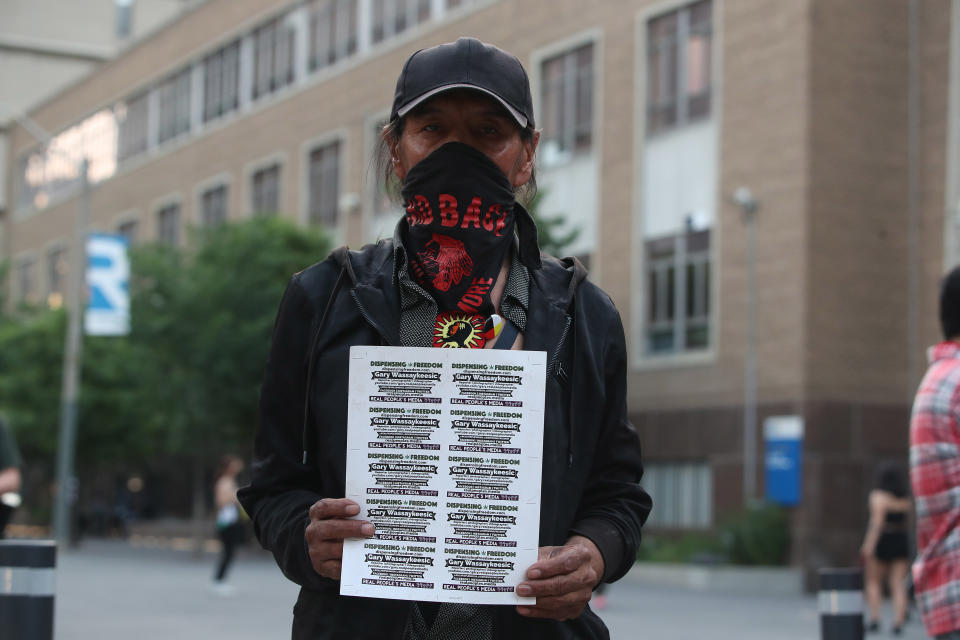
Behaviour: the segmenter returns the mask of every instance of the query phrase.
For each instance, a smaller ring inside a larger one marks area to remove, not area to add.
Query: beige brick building
[[[570,251],[589,258],[593,278],[613,296],[623,316],[631,352],[629,409],[642,437],[655,504],[651,530],[711,528],[743,505],[745,490],[764,495],[762,426],[768,416],[801,416],[804,430],[801,501],[791,512],[795,562],[811,567],[854,560],[866,519],[866,495],[878,461],[906,462],[909,404],[924,367],[924,347],[936,340],[937,279],[960,258],[956,205],[960,196],[960,2],[953,0],[611,0],[588,5],[576,0],[209,0],[32,111],[31,116],[50,132],[66,132],[58,145],[69,155],[84,149],[91,161],[93,227],[124,232],[134,240],[179,242],[186,227],[270,212],[331,228],[339,240],[356,246],[391,233],[397,213],[384,204],[368,168],[377,128],[389,111],[395,78],[405,57],[419,48],[470,34],[514,52],[529,70],[542,134],[538,171],[546,195],[540,213],[563,216],[581,233]],[[7,182],[11,203],[3,220],[2,255],[11,261],[10,291],[14,298],[45,299],[63,280],[48,275],[69,239],[78,182],[69,161],[42,152],[26,131],[12,129]],[[744,459],[750,460],[745,361],[752,334],[756,349],[755,480],[744,479]],[[747,224],[731,194],[746,186],[756,200],[756,286],[749,286]],[[751,300],[757,309],[755,331],[748,331]]]
[[[36,104],[84,76],[101,63],[113,57],[139,39],[156,29],[190,6],[190,0],[6,0],[0,7],[0,175],[7,175],[7,130],[11,123]],[[5,179],[0,184],[0,211],[8,209],[8,193]]]

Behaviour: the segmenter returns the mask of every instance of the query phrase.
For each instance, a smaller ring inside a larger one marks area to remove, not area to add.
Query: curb
[[[682,564],[660,563],[636,563],[623,579],[638,584],[666,586],[712,592],[720,592],[738,595],[804,596],[802,569],[793,567],[702,566]]]

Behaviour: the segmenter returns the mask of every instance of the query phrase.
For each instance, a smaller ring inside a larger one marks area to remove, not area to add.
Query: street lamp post
[[[758,204],[751,191],[745,187],[739,187],[734,193],[733,198],[742,210],[747,233],[746,261],[747,273],[747,295],[745,333],[744,379],[743,461],[743,494],[745,506],[749,506],[756,497],[757,431],[757,358],[756,317],[757,313],[756,290],[756,215]]]
[[[71,266],[67,305],[68,325],[65,339],[57,461],[57,489],[54,508],[53,527],[56,540],[62,545],[69,543],[71,531],[71,509],[76,487],[74,472],[77,422],[77,407],[82,359],[82,324],[84,300],[85,240],[90,208],[90,186],[88,174],[88,160],[83,158],[80,165],[81,190],[75,222],[71,255]]]
[[[71,265],[67,301],[68,326],[65,338],[61,395],[61,408],[58,437],[57,474],[57,491],[55,497],[53,520],[54,536],[61,545],[69,543],[71,527],[71,508],[76,485],[74,473],[77,421],[77,408],[82,360],[82,321],[84,310],[84,274],[86,265],[85,239],[90,212],[90,200],[89,161],[85,155],[79,162],[80,195],[78,199],[71,250]],[[50,150],[53,137],[29,116],[1,102],[0,107],[7,112],[30,134]],[[76,163],[76,158],[63,153],[64,157]]]

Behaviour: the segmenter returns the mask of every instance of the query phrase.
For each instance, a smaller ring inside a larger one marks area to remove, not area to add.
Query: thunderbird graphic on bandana
[[[473,261],[466,251],[462,241],[445,235],[434,233],[431,240],[426,244],[425,250],[417,253],[420,265],[429,276],[435,289],[444,292],[448,291],[453,284],[459,284],[463,278],[470,275],[473,269]]]

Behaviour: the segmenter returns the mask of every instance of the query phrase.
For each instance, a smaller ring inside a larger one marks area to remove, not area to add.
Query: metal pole
[[[77,407],[82,359],[82,320],[84,312],[84,276],[86,264],[85,247],[85,238],[90,208],[90,187],[88,175],[88,160],[84,158],[80,165],[81,190],[75,222],[71,261],[69,296],[67,303],[68,325],[65,339],[57,465],[57,488],[53,522],[55,539],[62,545],[69,544],[71,531],[71,511],[75,488],[74,466],[77,422]]]
[[[906,344],[907,352],[907,381],[906,398],[912,403],[915,391],[920,382],[923,372],[923,351],[920,334],[921,287],[922,269],[920,234],[921,193],[920,188],[919,161],[921,149],[920,118],[921,108],[920,97],[920,43],[919,24],[921,5],[915,0],[911,0],[908,5],[908,15],[907,142],[907,260],[907,328]]]
[[[745,506],[749,506],[756,497],[757,431],[757,367],[756,312],[757,308],[756,295],[756,245],[757,241],[756,220],[757,203],[751,197],[740,202],[744,215],[747,233],[747,294],[745,339],[744,390],[743,457],[743,489]]]

